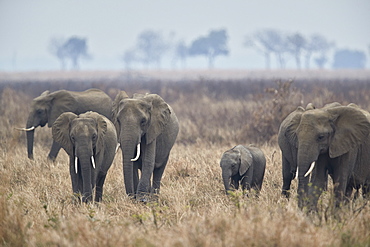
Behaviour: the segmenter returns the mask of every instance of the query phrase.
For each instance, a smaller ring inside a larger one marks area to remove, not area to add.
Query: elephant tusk
[[[75,160],[75,172],[77,175],[78,171],[78,158],[76,155]]]
[[[91,157],[92,165],[95,170],[95,166],[96,168],[94,158],[92,155]]]
[[[309,169],[304,176],[305,177],[307,177],[309,174],[310,176],[310,174],[314,168],[315,166],[315,162],[312,162],[310,168]]]
[[[140,155],[140,142],[137,146],[137,154],[135,158],[133,159],[130,160],[132,161],[137,161],[139,159]]]
[[[297,168],[296,174],[294,178],[294,179],[298,179],[298,166]]]
[[[115,152],[116,154],[120,146],[120,142],[119,144],[118,142],[115,150]]]
[[[19,128],[15,127],[15,129],[22,131],[31,131],[35,129],[35,126],[33,126],[29,128]]]

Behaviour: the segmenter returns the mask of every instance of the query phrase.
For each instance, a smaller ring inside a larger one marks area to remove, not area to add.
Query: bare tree
[[[155,64],[159,68],[161,63],[161,59],[169,47],[168,43],[167,43],[160,32],[150,30],[146,30],[139,34],[136,46],[136,54],[137,60],[142,62],[147,68],[151,64]]]
[[[307,40],[305,48],[305,65],[306,69],[310,69],[310,63],[312,55],[316,53],[318,54],[319,59],[327,57],[327,52],[336,45],[334,44],[336,43],[328,41],[325,37],[319,34],[314,34]],[[324,65],[327,61],[327,59],[322,59],[319,64],[323,67]]]
[[[251,35],[246,37],[244,41],[244,45],[248,48],[253,48],[264,55],[265,59],[265,65],[266,69],[271,69],[271,54],[275,55],[277,59],[277,62],[281,68],[285,68],[285,54],[288,50],[287,49],[287,43],[286,39],[283,34],[279,31],[274,29],[263,29],[265,30],[258,31]]]
[[[287,36],[287,41],[289,48],[288,48],[291,54],[294,56],[296,64],[298,69],[301,69],[301,57],[306,45],[306,40],[299,32]]]
[[[66,64],[67,60],[71,60],[72,64],[72,68],[78,70],[79,68],[79,63],[80,59],[90,59],[91,57],[88,52],[87,42],[85,38],[81,38],[73,36],[66,40],[56,38],[52,38],[49,44],[49,51],[55,56],[56,56],[61,63],[62,70],[66,69]]]
[[[191,44],[188,50],[190,56],[205,56],[208,60],[208,68],[214,68],[214,62],[215,58],[221,55],[225,56],[229,54],[229,49],[228,51],[227,43],[228,37],[227,32],[224,28],[220,30],[211,30],[207,36],[202,36],[194,40]]]

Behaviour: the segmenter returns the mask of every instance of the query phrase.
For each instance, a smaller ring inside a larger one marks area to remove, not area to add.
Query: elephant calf
[[[232,189],[239,189],[239,182],[241,183],[243,191],[248,190],[252,188],[256,190],[257,194],[261,191],[265,170],[266,164],[266,160],[264,154],[261,149],[250,145],[248,146],[238,145],[233,148],[224,152],[221,159],[220,164],[222,171],[222,176],[225,188],[227,194]]]
[[[95,112],[87,112],[83,114],[77,115],[71,112],[65,112],[57,118],[52,127],[52,132],[54,140],[62,146],[68,154],[70,158],[70,174],[72,182],[72,189],[75,194],[82,194],[82,202],[88,202],[92,200],[92,191],[96,186],[95,199],[97,202],[101,201],[103,192],[103,186],[107,172],[111,165],[114,159],[117,142],[117,137],[115,128],[112,122],[107,118]]]

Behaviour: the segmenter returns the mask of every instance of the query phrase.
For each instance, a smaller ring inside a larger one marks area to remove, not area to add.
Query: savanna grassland
[[[198,76],[172,75],[165,77],[151,74],[129,73],[101,73],[87,72],[19,74],[0,73],[0,246],[241,246],[370,246],[370,205],[362,197],[339,210],[333,210],[331,192],[323,194],[317,214],[307,214],[298,209],[296,198],[296,180],[292,184],[292,198],[288,200],[280,195],[282,182],[281,167],[281,155],[277,142],[277,133],[281,120],[298,106],[311,102],[318,107],[334,101],[346,104],[352,102],[370,111],[370,71],[296,72],[292,75],[281,72],[267,72],[221,75],[214,73]],[[157,199],[145,204],[134,201],[125,195],[122,171],[122,155],[119,151],[107,176],[102,203],[82,205],[74,203],[68,166],[68,157],[62,149],[54,163],[46,159],[51,143],[51,130],[45,127],[36,129],[35,137],[34,160],[28,160],[26,152],[25,133],[17,131],[13,127],[24,127],[29,112],[32,99],[46,90],[54,91],[61,89],[81,91],[92,87],[100,88],[113,98],[119,90],[124,90],[130,95],[136,92],[149,92],[159,94],[172,106],[180,121],[180,132],[172,152],[162,180],[161,193]],[[219,164],[222,153],[236,145],[251,143],[259,146],[265,153],[267,164],[263,187],[259,198],[243,196],[240,190],[227,197],[224,191]]]

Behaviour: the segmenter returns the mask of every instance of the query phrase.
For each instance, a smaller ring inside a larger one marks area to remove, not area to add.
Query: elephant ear
[[[241,176],[245,174],[250,167],[251,167],[253,162],[253,158],[252,155],[248,149],[242,146],[237,146],[238,149],[240,153],[240,162],[239,173]]]
[[[300,123],[302,114],[304,113],[305,109],[302,107],[298,107],[296,110],[289,115],[287,117],[284,121],[286,121],[287,126],[286,127],[285,135],[291,145],[297,148],[298,148],[298,141],[296,131]]]
[[[55,121],[62,113],[67,112],[75,112],[76,109],[78,105],[77,101],[73,95],[69,92],[65,90],[61,90],[53,93],[48,94],[47,96],[51,106],[49,111],[48,114],[48,126],[51,127]]]
[[[70,134],[69,136],[70,130],[70,122],[74,119],[78,117],[77,115],[71,112],[65,112],[58,117],[54,123],[52,127],[52,135],[54,140],[58,143],[64,148],[68,155],[73,155],[73,145],[70,139]]]
[[[151,105],[151,116],[150,125],[148,128],[146,135],[146,139],[147,143],[150,143],[154,141],[156,137],[162,133],[170,118],[171,112],[171,111],[168,105],[159,95],[155,94],[148,94],[143,97],[144,102],[145,101]]]
[[[327,109],[330,115],[330,120],[335,127],[335,132],[329,147],[329,157],[334,158],[340,156],[346,153],[352,149],[356,148],[368,138],[369,138],[370,128],[370,123],[364,114],[359,110],[354,107],[342,106]]]
[[[84,117],[91,118],[95,120],[97,124],[97,139],[95,149],[95,155],[104,149],[104,137],[107,131],[107,123],[108,119],[107,119],[98,113],[90,111],[80,115],[80,117]]]
[[[118,114],[121,108],[120,109],[120,104],[122,100],[129,98],[129,97],[125,91],[120,91],[115,98],[112,105],[112,120],[117,132],[118,135],[120,128],[118,125],[118,121],[117,120]]]

